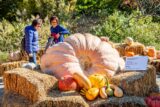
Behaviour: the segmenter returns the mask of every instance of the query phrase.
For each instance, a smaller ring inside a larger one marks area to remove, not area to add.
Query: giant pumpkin
[[[48,49],[47,48],[46,54],[43,55],[41,59],[41,68],[43,72],[51,73],[57,77],[58,78],[59,78],[66,75],[71,75],[75,73],[80,73],[86,75],[84,76],[89,76],[92,74],[101,74],[105,75],[109,77],[113,76],[117,71],[124,69],[124,61],[119,55],[116,49],[112,48],[112,47],[109,43],[101,41],[98,37],[87,33],[85,34],[76,33],[66,38],[64,42],[60,43],[59,43]]]

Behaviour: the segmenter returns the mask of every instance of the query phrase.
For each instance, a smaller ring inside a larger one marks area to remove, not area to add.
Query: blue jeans
[[[31,62],[35,64],[37,64],[36,57],[36,52],[31,53],[34,55],[31,57],[29,57],[29,62]]]

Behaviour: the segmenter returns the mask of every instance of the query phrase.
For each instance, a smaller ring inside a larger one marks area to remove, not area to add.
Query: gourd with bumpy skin
[[[92,74],[94,75],[90,75],[89,78],[90,81],[92,85],[92,87],[95,87],[100,88],[106,85],[106,79],[103,75],[97,74]]]
[[[83,77],[85,78],[93,74],[101,74],[106,76],[109,78],[113,76],[117,72],[124,69],[124,64],[125,66],[124,59],[120,58],[119,54],[116,49],[112,48],[112,47],[109,43],[101,41],[97,36],[94,36],[88,33],[84,34],[77,33],[67,37],[64,41],[64,42],[56,44],[52,47],[48,49],[47,48],[46,54],[43,55],[41,59],[41,68],[43,72],[52,72],[52,73],[55,77],[59,78],[66,75],[72,75],[76,72],[83,73],[84,75]],[[86,79],[82,79],[81,81],[85,80]],[[77,80],[76,78],[73,79]],[[84,83],[86,82],[81,82]]]

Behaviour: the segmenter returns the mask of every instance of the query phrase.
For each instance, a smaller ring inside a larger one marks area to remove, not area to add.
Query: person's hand
[[[31,53],[30,52],[29,57],[33,57],[33,54]]]
[[[57,40],[60,36],[60,34],[58,32],[56,35]]]

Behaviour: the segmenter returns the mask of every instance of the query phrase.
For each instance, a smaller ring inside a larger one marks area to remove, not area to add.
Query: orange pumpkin
[[[58,80],[58,86],[59,90],[64,91],[76,90],[77,88],[77,84],[73,77],[69,75],[65,75],[67,76],[61,77],[62,78]]]
[[[151,57],[155,58],[156,56],[156,51],[155,47],[151,46],[149,47],[148,48],[148,56]]]
[[[134,52],[125,52],[125,56],[130,57],[134,56],[135,55]]]

